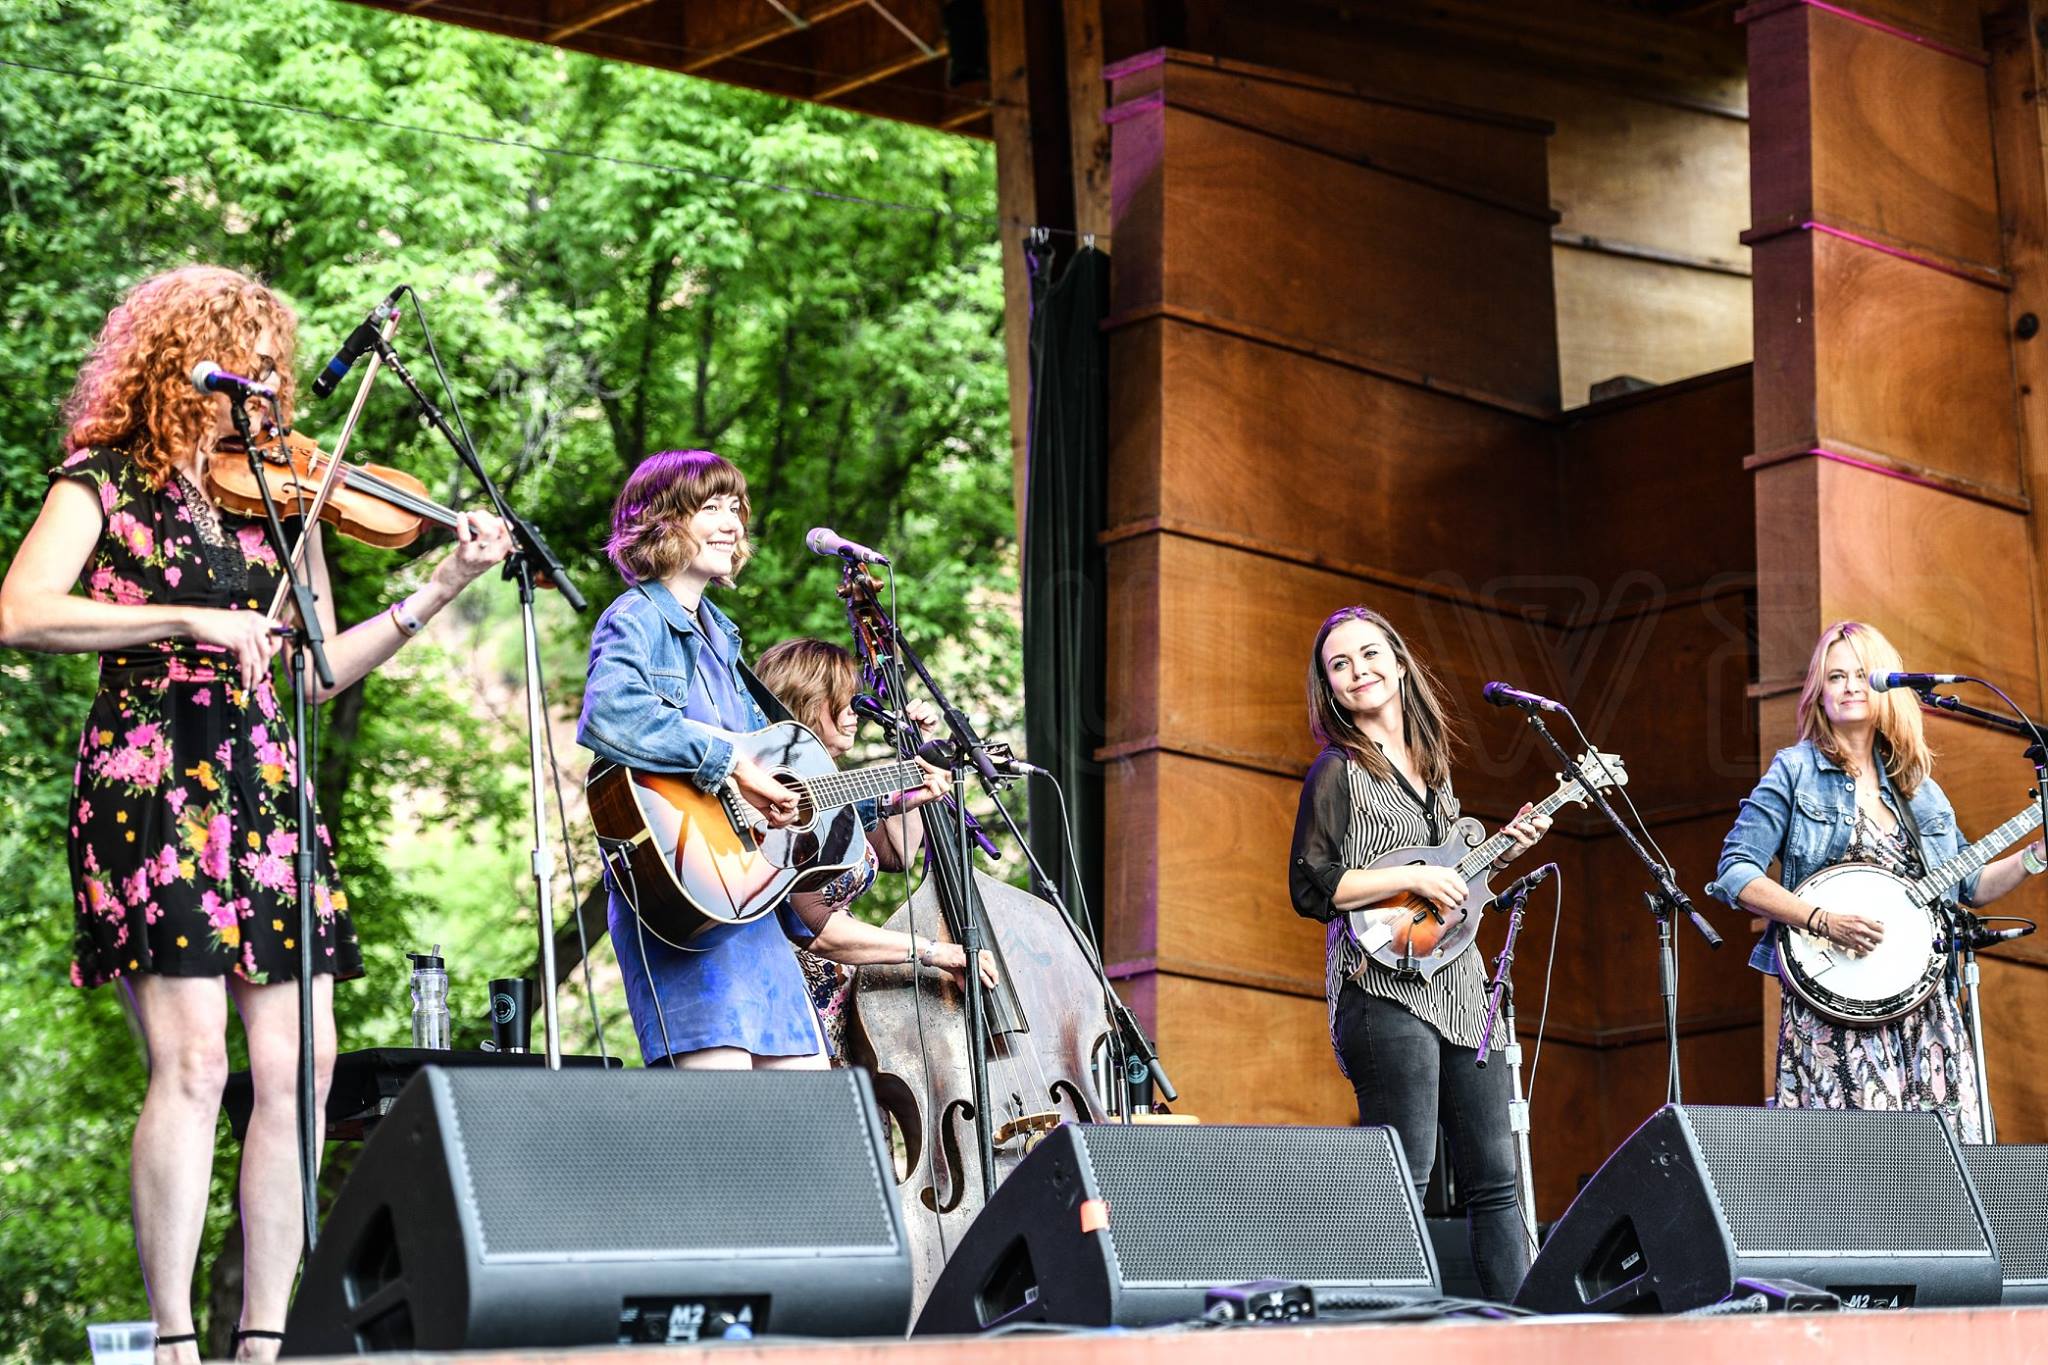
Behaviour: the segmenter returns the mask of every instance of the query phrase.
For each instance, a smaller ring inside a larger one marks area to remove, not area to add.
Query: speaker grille
[[[1983,1255],[1989,1246],[1942,1120],[1933,1113],[1687,1106],[1683,1111],[1698,1140],[1705,1169],[1739,1252],[1747,1256],[1798,1255],[1820,1257],[1883,1253],[1927,1255]]]
[[[1405,1168],[1384,1128],[1180,1127],[1089,1125],[1081,1130],[1099,1188],[1110,1207],[1110,1230],[1123,1280],[1129,1286],[1206,1286],[1275,1277],[1322,1285],[1428,1285],[1432,1283]]]
[[[523,1258],[629,1260],[696,1254],[724,1256],[898,1254],[892,1187],[881,1170],[854,1072],[508,1072],[452,1069],[438,1074],[449,1093],[453,1148],[478,1216],[482,1258],[488,1262]]]
[[[1997,1238],[2003,1277],[2007,1283],[2048,1283],[2048,1146],[2030,1145],[1963,1146],[1964,1159]]]

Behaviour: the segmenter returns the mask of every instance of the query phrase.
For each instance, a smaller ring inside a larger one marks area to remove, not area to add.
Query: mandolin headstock
[[[1588,804],[1588,791],[1593,790],[1609,790],[1627,785],[1628,775],[1624,760],[1620,755],[1589,750],[1576,761],[1571,774],[1557,774],[1565,801],[1583,805]]]

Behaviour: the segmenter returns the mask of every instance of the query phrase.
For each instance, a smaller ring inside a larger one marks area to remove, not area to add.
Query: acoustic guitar
[[[1396,972],[1429,978],[1453,962],[1478,933],[1482,910],[1494,898],[1486,880],[1493,862],[1514,847],[1513,837],[1502,831],[1487,839],[1478,820],[1466,816],[1455,823],[1442,843],[1394,850],[1371,862],[1371,869],[1426,865],[1452,869],[1468,886],[1464,904],[1450,911],[1411,893],[1346,913],[1349,930],[1369,955]],[[1620,756],[1590,751],[1579,758],[1571,775],[1559,774],[1560,786],[1534,806],[1533,814],[1548,815],[1569,803],[1585,803],[1587,789],[1609,789],[1627,784],[1627,772]]]
[[[642,771],[600,760],[592,765],[586,784],[587,802],[604,862],[648,931],[678,947],[713,925],[746,923],[771,911],[789,892],[814,889],[866,861],[865,836],[855,803],[915,789],[925,781],[918,763],[905,759],[842,772],[821,741],[800,723],[780,722],[744,735],[707,727],[799,795],[798,817],[787,827],[770,830],[730,780],[714,792],[702,792],[685,776]]]

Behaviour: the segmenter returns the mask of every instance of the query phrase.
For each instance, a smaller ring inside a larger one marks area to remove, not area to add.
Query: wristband
[[[402,635],[409,639],[416,636],[424,629],[425,625],[409,608],[409,598],[401,598],[390,605],[388,612],[390,618]]]
[[[2048,861],[2044,861],[2035,854],[2033,845],[2029,844],[2023,849],[2021,857],[2022,864],[2027,873],[2031,875],[2039,875],[2048,871]]]
[[[1814,925],[1815,917],[1821,913],[1821,908],[1817,906],[1810,910],[1805,927],[1805,932],[1811,934],[1815,932]]]

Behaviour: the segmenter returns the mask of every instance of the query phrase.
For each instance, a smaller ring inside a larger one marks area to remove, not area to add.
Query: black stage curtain
[[[1090,932],[1101,942],[1104,782],[1095,751],[1103,744],[1106,719],[1106,570],[1099,533],[1106,528],[1107,346],[1101,328],[1108,306],[1108,256],[1086,245],[1057,273],[1051,257],[1030,253],[1033,271],[1030,340],[1031,398],[1022,572],[1026,735],[1029,759],[1055,774],[1066,790],[1080,875],[1078,888],[1064,847],[1057,795],[1045,778],[1031,778],[1029,838],[1034,852],[1077,917],[1086,903]]]

